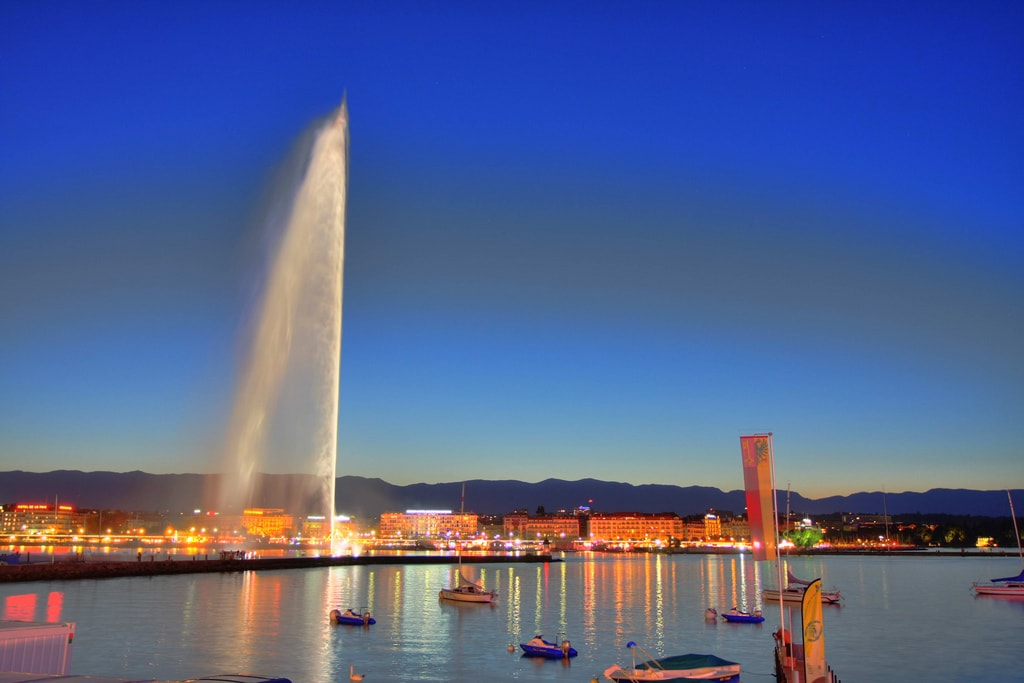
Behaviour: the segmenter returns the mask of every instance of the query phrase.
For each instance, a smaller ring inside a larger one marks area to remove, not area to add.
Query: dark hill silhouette
[[[534,483],[511,480],[467,480],[465,510],[481,514],[501,514],[524,508],[533,514],[540,506],[548,513],[587,505],[598,512],[675,512],[683,516],[714,510],[739,514],[745,510],[743,490],[722,491],[713,487],[654,484],[637,485],[588,479],[572,481],[549,479]],[[139,471],[122,473],[60,470],[43,473],[12,471],[0,473],[0,504],[58,501],[82,508],[180,512],[212,508],[208,494],[219,487],[222,475],[198,474],[151,474]],[[810,500],[793,491],[789,502],[793,513],[815,515],[842,512],[897,515],[917,513],[1006,517],[1010,515],[1005,490],[934,489],[924,492],[866,492]],[[463,482],[397,486],[376,478],[345,476],[337,478],[337,512],[367,519],[377,518],[382,512],[412,509],[460,509]],[[258,474],[259,507],[285,507],[292,491],[300,490],[310,475],[276,475]],[[779,492],[780,506],[785,506],[785,492]],[[1023,492],[1016,489],[1015,498]]]

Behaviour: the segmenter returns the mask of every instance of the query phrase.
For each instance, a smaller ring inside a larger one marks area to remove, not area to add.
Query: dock
[[[335,556],[208,559],[198,557],[191,559],[146,559],[138,561],[61,561],[50,563],[45,562],[0,566],[0,583],[39,581],[56,581],[90,579],[100,579],[197,573],[264,571],[319,568],[337,566],[393,565],[425,565],[458,564],[459,558],[455,555],[368,554],[360,556]],[[495,554],[463,557],[463,561],[472,564],[494,564],[562,562],[561,559],[542,554],[509,555]]]

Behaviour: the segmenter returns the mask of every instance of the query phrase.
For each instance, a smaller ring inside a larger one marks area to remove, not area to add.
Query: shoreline
[[[0,566],[0,583],[100,579],[197,573],[223,573],[316,568],[337,566],[404,564],[458,564],[458,557],[439,555],[432,556],[366,555],[366,556],[234,559],[147,560],[143,561],[63,561],[48,563],[34,563]],[[503,555],[472,556],[471,564],[562,562],[562,559],[544,555],[504,556]]]
[[[292,557],[205,559],[194,556],[190,559],[169,559],[119,560],[89,561],[67,558],[52,562],[34,562],[0,566],[0,583],[102,579],[196,573],[219,573],[317,568],[321,567],[400,564],[417,565],[458,563],[458,555],[443,555],[368,554],[360,556],[318,557]],[[793,553],[781,553],[784,558],[815,556],[866,556],[952,558],[975,557],[1016,557],[1017,553],[1001,550],[983,551],[963,549],[959,551],[922,548],[897,549],[824,549]],[[564,562],[562,558],[544,554],[521,555],[473,555],[470,564]],[[744,554],[733,550],[715,550],[702,548],[674,550],[670,555]],[[643,552],[617,553],[607,555],[648,555]]]

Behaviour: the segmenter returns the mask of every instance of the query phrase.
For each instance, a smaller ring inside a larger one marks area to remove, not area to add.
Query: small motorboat
[[[656,659],[631,640],[627,645],[634,657],[630,669],[616,664],[603,671],[605,678],[612,681],[627,683],[678,681],[738,681],[741,670],[740,664],[723,659],[711,654],[686,654]],[[638,662],[635,651],[640,649],[645,659]]]
[[[335,624],[358,625],[371,625],[376,623],[375,619],[371,616],[369,611],[365,610],[360,613],[350,608],[342,612],[337,609],[332,609],[329,615],[331,623]]]
[[[576,649],[572,647],[569,640],[564,640],[559,644],[547,641],[543,639],[542,635],[537,635],[526,643],[520,643],[520,647],[524,652],[524,656],[541,657],[553,659],[564,659],[577,656],[578,653]]]
[[[740,610],[736,607],[735,607],[721,614],[722,618],[729,622],[742,623],[761,623],[765,620],[760,610],[755,610],[754,614]]]

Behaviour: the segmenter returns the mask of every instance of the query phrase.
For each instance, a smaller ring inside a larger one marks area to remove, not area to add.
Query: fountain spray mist
[[[342,310],[345,214],[348,162],[348,113],[345,101],[314,134],[307,161],[292,182],[278,241],[252,331],[248,354],[239,376],[223,450],[223,473],[220,485],[220,508],[236,515],[245,507],[260,506],[260,472],[299,474],[304,484],[287,492],[286,512],[296,515],[325,515],[328,530],[334,517]]]

